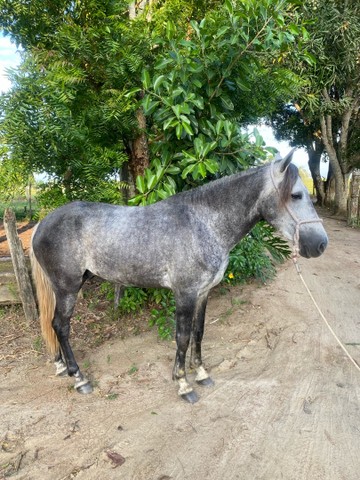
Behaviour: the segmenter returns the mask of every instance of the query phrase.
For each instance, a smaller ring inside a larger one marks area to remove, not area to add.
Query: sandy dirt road
[[[196,387],[201,400],[192,406],[177,398],[177,388],[171,379],[174,350],[174,343],[157,341],[155,331],[123,340],[113,339],[92,351],[78,353],[97,385],[93,395],[82,396],[74,392],[70,378],[54,378],[52,366],[43,355],[2,361],[0,376],[0,477],[20,480],[111,480],[116,479],[149,480],[187,479],[212,480],[358,480],[360,476],[360,373],[349,362],[330,334],[312,305],[292,265],[290,261],[281,267],[275,281],[263,287],[250,286],[233,288],[226,296],[214,291],[208,308],[206,332],[203,347],[205,362],[210,367],[215,386],[211,388]],[[330,238],[329,248],[320,259],[301,260],[303,274],[324,313],[355,359],[360,363],[360,230],[348,229],[343,221],[327,218],[324,222]]]

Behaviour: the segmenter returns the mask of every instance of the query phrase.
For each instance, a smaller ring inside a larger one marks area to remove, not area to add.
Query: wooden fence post
[[[348,225],[360,225],[360,220],[359,216],[360,214],[360,207],[359,203],[360,197],[360,169],[355,169],[352,173],[352,177],[350,187],[350,191],[348,209]]]
[[[12,209],[6,207],[4,215],[4,226],[9,245],[13,266],[19,290],[19,294],[22,304],[26,320],[29,325],[38,320],[38,314],[32,286],[21,242],[17,233],[15,215]]]

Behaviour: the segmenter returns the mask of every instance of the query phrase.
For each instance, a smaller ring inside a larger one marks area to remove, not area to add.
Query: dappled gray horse
[[[92,386],[80,371],[69,343],[70,320],[79,290],[85,281],[94,274],[117,284],[144,287],[165,287],[173,290],[176,303],[176,340],[177,346],[173,377],[179,383],[179,395],[193,404],[199,398],[186,378],[185,365],[186,354],[191,339],[191,366],[195,369],[197,384],[211,385],[212,381],[202,362],[201,353],[206,305],[210,289],[220,282],[227,267],[229,252],[252,228],[257,222],[264,219],[280,231],[286,238],[295,242],[301,255],[308,258],[322,255],[328,243],[327,235],[314,209],[309,195],[298,174],[297,168],[291,164],[292,151],[288,156],[263,166],[211,182],[204,186],[178,194],[152,205],[141,207],[129,207],[77,201],[58,208],[41,221],[33,235],[31,259],[38,296],[42,331],[49,349],[54,355],[58,374],[66,373],[75,377],[75,388],[82,393],[92,392]]]

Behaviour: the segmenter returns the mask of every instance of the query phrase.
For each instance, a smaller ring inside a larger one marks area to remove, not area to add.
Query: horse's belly
[[[120,265],[115,262],[109,263],[102,261],[101,264],[91,266],[89,269],[92,273],[106,280],[123,285],[130,286],[134,286],[148,288],[171,288],[170,276],[168,270],[163,266],[149,266],[144,262],[139,264],[139,263],[122,262]]]

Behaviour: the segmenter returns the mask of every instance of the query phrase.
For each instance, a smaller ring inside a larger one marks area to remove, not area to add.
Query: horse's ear
[[[277,156],[276,155],[275,160],[278,165],[280,173],[284,173],[288,167],[292,160],[293,155],[296,148],[294,148],[283,158],[278,158],[278,153]]]

